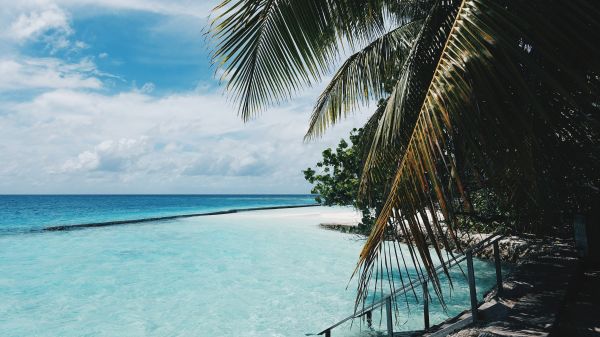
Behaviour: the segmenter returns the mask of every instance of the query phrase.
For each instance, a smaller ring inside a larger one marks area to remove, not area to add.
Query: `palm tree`
[[[389,266],[412,260],[417,265],[418,277],[431,276],[436,294],[441,298],[440,284],[434,272],[433,254],[442,261],[453,246],[460,246],[457,237],[457,216],[476,213],[468,195],[475,185],[490,188],[508,204],[523,211],[517,230],[546,231],[553,225],[544,221],[555,215],[551,210],[570,211],[591,206],[589,194],[598,195],[600,158],[599,144],[600,34],[600,4],[593,0],[223,0],[211,25],[211,37],[215,42],[214,61],[244,120],[255,117],[266,107],[283,102],[299,90],[322,80],[348,51],[354,51],[337,70],[315,105],[306,139],[318,137],[330,126],[354,111],[356,107],[383,98],[382,104],[367,124],[372,139],[365,160],[361,184],[361,198],[368,200],[372,185],[388,184],[387,200],[361,253],[355,274],[358,278],[357,307],[367,299],[370,284],[391,278]],[[401,240],[410,242],[409,257],[403,257],[395,245]]]

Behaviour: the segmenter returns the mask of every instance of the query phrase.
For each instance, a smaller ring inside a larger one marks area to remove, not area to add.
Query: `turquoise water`
[[[259,207],[315,204],[314,196],[310,195],[0,195],[0,234],[5,233],[24,232],[56,225],[69,225],[96,222],[137,219],[151,217],[176,215]]]
[[[346,285],[363,242],[354,236],[320,229],[317,224],[347,215],[348,209],[314,207],[310,208],[262,211],[63,232],[44,232],[0,236],[0,336],[301,336],[318,331],[350,314],[354,301],[354,282],[346,291]],[[445,314],[438,305],[431,305],[431,320],[435,323],[468,308],[468,293],[463,277],[457,272],[452,295],[447,297],[449,311]],[[397,330],[422,329],[422,308],[409,296],[410,313],[401,305],[402,314],[396,325]],[[479,296],[494,283],[493,266],[486,262],[476,261]],[[351,329],[349,323],[333,331],[335,336],[364,336],[370,334],[356,322]],[[376,330],[383,330],[378,325],[380,317],[377,311],[374,316]]]

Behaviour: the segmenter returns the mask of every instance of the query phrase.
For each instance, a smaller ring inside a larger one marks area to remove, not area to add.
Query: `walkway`
[[[536,336],[549,336],[554,327],[555,322],[571,281],[576,272],[578,262],[571,244],[559,241],[540,242],[540,251],[544,252],[519,264],[504,284],[504,293],[499,301],[488,298],[480,307],[480,321],[475,325],[451,335],[457,337]],[[471,315],[465,313],[464,318]]]
[[[554,336],[600,336],[600,265],[589,265],[581,271],[570,288],[570,294],[560,315]]]

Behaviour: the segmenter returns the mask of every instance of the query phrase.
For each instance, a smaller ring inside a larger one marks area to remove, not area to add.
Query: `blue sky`
[[[244,124],[236,115],[236,109],[223,92],[210,65],[210,46],[204,36],[210,11],[217,2],[182,0],[169,1],[147,0],[28,0],[16,1],[0,0],[0,193],[308,193],[310,188],[299,171],[317,162],[324,148],[335,145],[354,126],[359,126],[369,117],[367,113],[358,114],[332,129],[320,140],[309,143],[302,142],[312,105],[324,84],[319,84],[300,93],[296,99],[265,111],[261,117]]]

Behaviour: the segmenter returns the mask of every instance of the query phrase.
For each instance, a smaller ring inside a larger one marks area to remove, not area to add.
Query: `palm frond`
[[[427,79],[431,77],[439,56],[444,45],[460,2],[455,1],[443,3],[439,2],[430,7],[425,20],[400,71],[389,98],[377,122],[377,127],[373,135],[369,151],[365,158],[360,187],[359,198],[364,200],[371,199],[370,187],[382,184],[389,184],[389,177],[395,175],[387,169],[382,171],[381,167],[393,167],[394,172],[410,138],[412,129],[429,84]],[[393,162],[393,166],[388,163]]]
[[[338,56],[342,37],[352,41],[370,38],[383,31],[384,20],[381,8],[381,1],[348,2],[343,0],[311,1],[273,0],[225,0],[216,9],[218,16],[212,21],[212,38],[218,42],[213,53],[213,59],[218,69],[223,72],[222,78],[227,79],[227,90],[233,92],[233,99],[240,104],[240,115],[246,120],[252,117],[263,107],[289,97],[294,92],[301,87],[309,84],[330,69],[331,63]]]
[[[240,107],[239,113],[245,121],[254,116],[263,108],[289,98],[299,89],[320,80],[324,73],[328,72],[344,47],[359,48],[384,33],[386,24],[396,24],[421,15],[434,0],[398,0],[394,1],[378,0],[307,0],[303,1],[283,0],[224,0],[215,10],[216,17],[211,23],[210,36],[216,43],[213,53],[213,61],[222,79],[227,81],[226,89]]]
[[[588,130],[586,124],[598,121],[586,112],[591,106],[578,104],[571,93],[590,92],[598,93],[597,88],[590,85],[589,74],[569,59],[569,55],[579,54],[600,55],[600,50],[581,34],[588,29],[600,29],[597,19],[598,8],[588,1],[552,2],[554,13],[562,13],[560,25],[551,24],[538,2],[514,1],[511,6],[491,0],[466,0],[458,2],[457,11],[449,10],[450,26],[439,52],[429,44],[427,57],[434,57],[434,68],[426,81],[420,82],[426,72],[420,71],[413,78],[409,69],[399,81],[397,92],[392,93],[379,123],[378,142],[394,145],[393,139],[401,139],[407,127],[411,126],[387,200],[363,249],[355,273],[359,274],[357,306],[367,299],[373,275],[383,275],[379,261],[392,259],[384,248],[386,240],[402,238],[410,243],[419,264],[418,277],[430,276],[437,296],[443,297],[428,244],[442,262],[441,248],[452,249],[446,238],[453,239],[455,245],[460,246],[455,233],[455,212],[468,205],[459,167],[471,166],[477,168],[486,176],[493,176],[496,186],[515,186],[510,180],[519,176],[518,183],[535,180],[535,160],[531,153],[543,155],[550,151],[539,150],[558,142],[564,146],[564,129],[569,128],[569,144],[597,144],[597,134]],[[550,103],[541,101],[540,90],[550,90],[558,101]],[[415,114],[412,109],[423,83],[427,86]],[[417,116],[414,124],[399,123],[398,119],[407,116]],[[374,157],[387,149],[379,144],[373,148]],[[565,112],[573,113],[586,121],[582,123]],[[589,21],[581,22],[582,11],[586,11]],[[594,72],[600,70],[596,61]],[[390,291],[394,284],[390,279]]]
[[[591,173],[599,167],[600,81],[600,53],[598,44],[600,4],[597,0],[315,0],[224,0],[212,25],[212,38],[217,41],[212,59],[227,82],[227,89],[240,107],[240,114],[246,121],[267,106],[283,101],[300,89],[321,79],[346,47],[356,50],[367,46],[348,60],[336,74],[316,105],[308,137],[316,136],[358,104],[384,94],[382,83],[387,79],[386,72],[397,79],[389,96],[368,123],[369,148],[360,188],[367,199],[370,185],[385,182],[392,176],[387,201],[361,253],[355,275],[359,275],[357,306],[367,299],[373,280],[382,289],[384,277],[391,278],[390,265],[415,264],[418,277],[430,276],[436,293],[442,300],[440,284],[433,271],[435,257],[443,262],[442,248],[449,250],[457,244],[455,214],[470,207],[463,172],[471,171],[515,204],[523,202],[538,202],[548,188],[540,173],[549,172],[564,179],[566,188],[573,190],[591,181],[600,186],[600,179]],[[401,25],[424,17],[414,38],[408,27],[400,27],[383,37],[387,25]],[[408,241],[408,257],[395,247],[401,240]],[[582,55],[590,55],[583,63]],[[582,171],[584,179],[576,177]]]
[[[334,124],[340,119],[345,117],[347,113],[356,107],[358,103],[367,103],[372,100],[382,98],[385,92],[385,83],[399,69],[412,45],[422,21],[417,18],[396,28],[373,41],[360,51],[350,56],[338,70],[319,98],[314,108],[305,139],[310,139],[320,136],[328,126]]]

